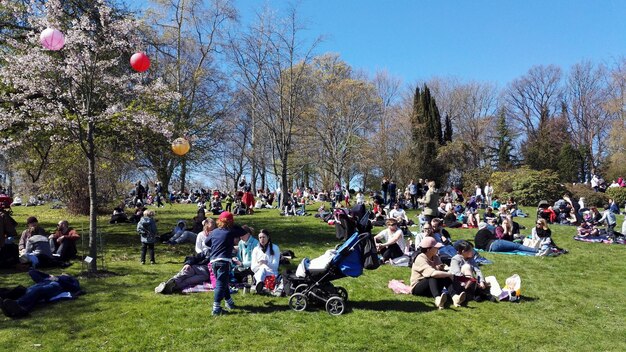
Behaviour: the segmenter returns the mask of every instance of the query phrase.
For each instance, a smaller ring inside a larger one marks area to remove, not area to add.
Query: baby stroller
[[[298,268],[296,274],[289,277],[292,287],[296,287],[289,299],[289,307],[296,311],[305,311],[310,304],[323,304],[328,313],[335,316],[341,315],[345,311],[348,293],[345,288],[333,285],[331,281],[348,276],[357,277],[362,274],[364,268],[373,269],[379,267],[378,258],[375,252],[375,247],[372,255],[373,240],[370,233],[359,234],[355,233],[336,250],[330,250],[320,257],[310,261],[306,257]]]
[[[350,209],[335,209],[333,214],[335,221],[336,237],[340,240],[345,240],[356,231],[360,233],[370,232],[372,228],[372,225],[369,219],[370,217],[370,213],[363,204],[359,204]]]

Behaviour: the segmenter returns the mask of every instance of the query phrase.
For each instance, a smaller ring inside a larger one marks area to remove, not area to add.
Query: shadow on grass
[[[265,313],[269,314],[282,311],[289,311],[290,309],[288,305],[286,304],[277,305],[271,302],[267,302],[262,306],[242,305],[238,305],[236,310],[235,310],[230,313]]]
[[[347,305],[347,312],[351,312],[353,309],[379,311],[388,311],[413,312],[425,312],[435,310],[435,307],[430,305],[426,305],[420,302],[414,301],[381,300],[377,300],[375,301],[349,301]]]

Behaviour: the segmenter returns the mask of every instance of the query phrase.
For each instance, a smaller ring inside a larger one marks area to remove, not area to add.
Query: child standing
[[[145,258],[147,249],[151,250],[150,251],[150,258],[151,264],[155,264],[154,245],[156,241],[157,237],[157,227],[154,218],[155,213],[151,210],[146,210],[143,212],[143,216],[140,220],[137,225],[137,231],[141,238],[142,247],[141,250],[141,265],[145,264]]]
[[[234,200],[232,195],[230,193],[226,196],[225,201],[225,211],[230,212],[232,212],[232,205]]]

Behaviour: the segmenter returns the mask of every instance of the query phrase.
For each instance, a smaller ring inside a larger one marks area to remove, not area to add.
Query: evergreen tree
[[[511,153],[513,149],[512,138],[506,120],[506,114],[504,109],[501,109],[498,115],[497,125],[496,129],[497,143],[493,149],[494,159],[494,163],[497,170],[502,171],[509,170],[513,165],[513,158]]]
[[[579,150],[570,143],[562,144],[558,157],[557,172],[561,181],[564,182],[577,182],[581,179],[579,173],[582,167],[583,162],[583,158]]]
[[[443,164],[437,160],[438,152],[439,147],[444,144],[440,114],[435,101],[426,85],[422,90],[416,88],[414,99],[413,112],[411,118],[413,147],[411,153],[412,164],[418,173],[417,177],[435,180],[439,184],[444,180],[447,172]]]

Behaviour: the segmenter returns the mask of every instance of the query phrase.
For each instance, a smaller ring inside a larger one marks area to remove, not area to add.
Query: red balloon
[[[150,65],[150,61],[147,55],[143,53],[139,52],[131,56],[130,61],[131,66],[135,71],[140,72],[144,72],[149,69]]]

